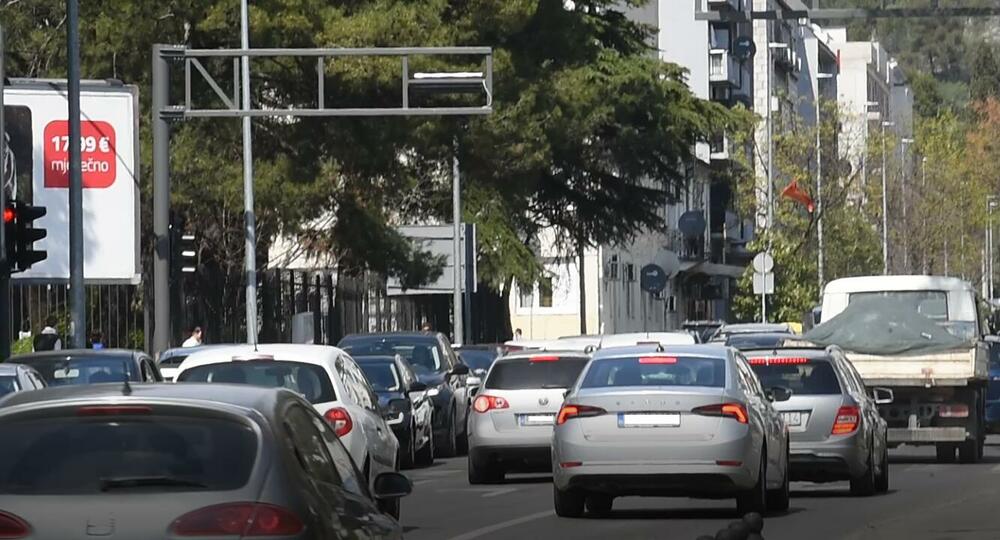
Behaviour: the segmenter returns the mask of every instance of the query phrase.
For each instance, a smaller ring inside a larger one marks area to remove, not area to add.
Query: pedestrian
[[[432,331],[432,327],[429,322],[425,320],[422,325],[421,330],[421,331],[426,332],[430,332]]]
[[[51,316],[46,318],[45,325],[38,335],[33,338],[33,349],[37,351],[58,350],[62,349],[62,345],[58,330],[54,327],[57,323],[55,317]]]
[[[106,348],[103,342],[103,333],[100,331],[94,331],[91,335],[91,342],[90,347],[97,350]]]
[[[513,340],[516,341],[521,341],[522,337],[522,331],[520,328],[516,328],[513,335]]]
[[[202,330],[199,325],[192,328],[192,329],[188,338],[183,342],[182,347],[196,347],[202,345]]]

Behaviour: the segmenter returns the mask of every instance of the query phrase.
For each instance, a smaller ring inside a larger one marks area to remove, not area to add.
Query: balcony
[[[709,81],[712,83],[725,83],[734,86],[740,86],[740,63],[725,49],[713,49],[709,51]]]
[[[712,137],[709,142],[710,154],[710,160],[714,162],[717,161],[726,161],[731,158],[730,149],[731,144],[729,138],[724,134],[720,133]]]
[[[707,5],[710,10],[735,10],[737,11],[741,10],[742,0],[707,0]]]

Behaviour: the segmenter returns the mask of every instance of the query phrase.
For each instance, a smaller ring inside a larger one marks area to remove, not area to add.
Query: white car
[[[191,354],[177,370],[176,383],[208,382],[213,383],[248,384],[269,387],[285,387],[302,394],[329,423],[358,466],[368,478],[369,484],[381,473],[398,471],[398,440],[382,415],[377,396],[357,363],[345,351],[332,346],[284,344],[217,346]]]

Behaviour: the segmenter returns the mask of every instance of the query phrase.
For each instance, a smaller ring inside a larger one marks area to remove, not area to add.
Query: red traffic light
[[[14,208],[6,207],[8,208],[4,208],[3,215],[3,219],[4,223],[10,223],[14,222],[16,216]]]

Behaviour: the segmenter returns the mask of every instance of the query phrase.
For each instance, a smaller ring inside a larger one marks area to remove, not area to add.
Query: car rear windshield
[[[494,348],[489,349],[461,349],[460,353],[463,363],[473,370],[488,370],[499,355],[499,351]]]
[[[102,417],[58,417],[41,420],[25,420],[0,424],[5,440],[0,447],[0,493],[31,495],[86,494],[138,491],[149,492],[186,491],[221,491],[239,489],[247,483],[257,456],[258,436],[250,427],[235,421],[188,416]]]
[[[179,355],[170,356],[165,358],[161,358],[158,364],[161,368],[164,367],[177,367],[186,359],[188,355],[184,354],[177,354]]]
[[[0,397],[12,393],[17,392],[21,390],[20,385],[16,376],[0,376]]]
[[[726,387],[726,361],[721,358],[693,357],[652,356],[650,357],[634,357],[614,358],[595,360],[588,371],[582,383],[582,388],[591,388],[637,386]]]
[[[398,354],[408,361],[415,372],[420,373],[432,373],[444,371],[444,367],[436,338],[421,336],[349,336],[340,342],[339,347],[355,357],[364,356],[393,356]]]
[[[360,366],[366,377],[374,390],[378,392],[382,392],[389,391],[391,392],[400,390],[400,383],[398,374],[394,364],[387,362],[361,362]]]
[[[833,395],[842,393],[841,386],[832,364],[828,360],[822,359],[771,359],[767,360],[750,358],[750,363],[764,388],[783,387],[791,389],[794,395]]]
[[[547,388],[569,388],[574,385],[580,373],[586,365],[589,359],[577,357],[537,356],[535,357],[503,360],[496,363],[490,372],[484,384],[486,389],[509,390]]]
[[[278,361],[262,360],[260,361],[237,361],[197,366],[182,372],[177,382],[197,382],[243,384],[273,388],[286,388],[303,395],[311,404],[336,401],[336,395],[329,376],[322,366],[292,361]]]
[[[786,334],[733,334],[728,336],[726,344],[738,349],[765,348],[780,346],[789,336]]]
[[[114,382],[121,382],[125,380],[125,373],[128,369],[128,379],[135,382],[140,381],[140,375],[132,364],[133,360],[126,357],[110,357],[92,356],[67,358],[55,356],[38,358],[18,359],[20,363],[27,364],[36,369],[49,386],[60,386]]]

